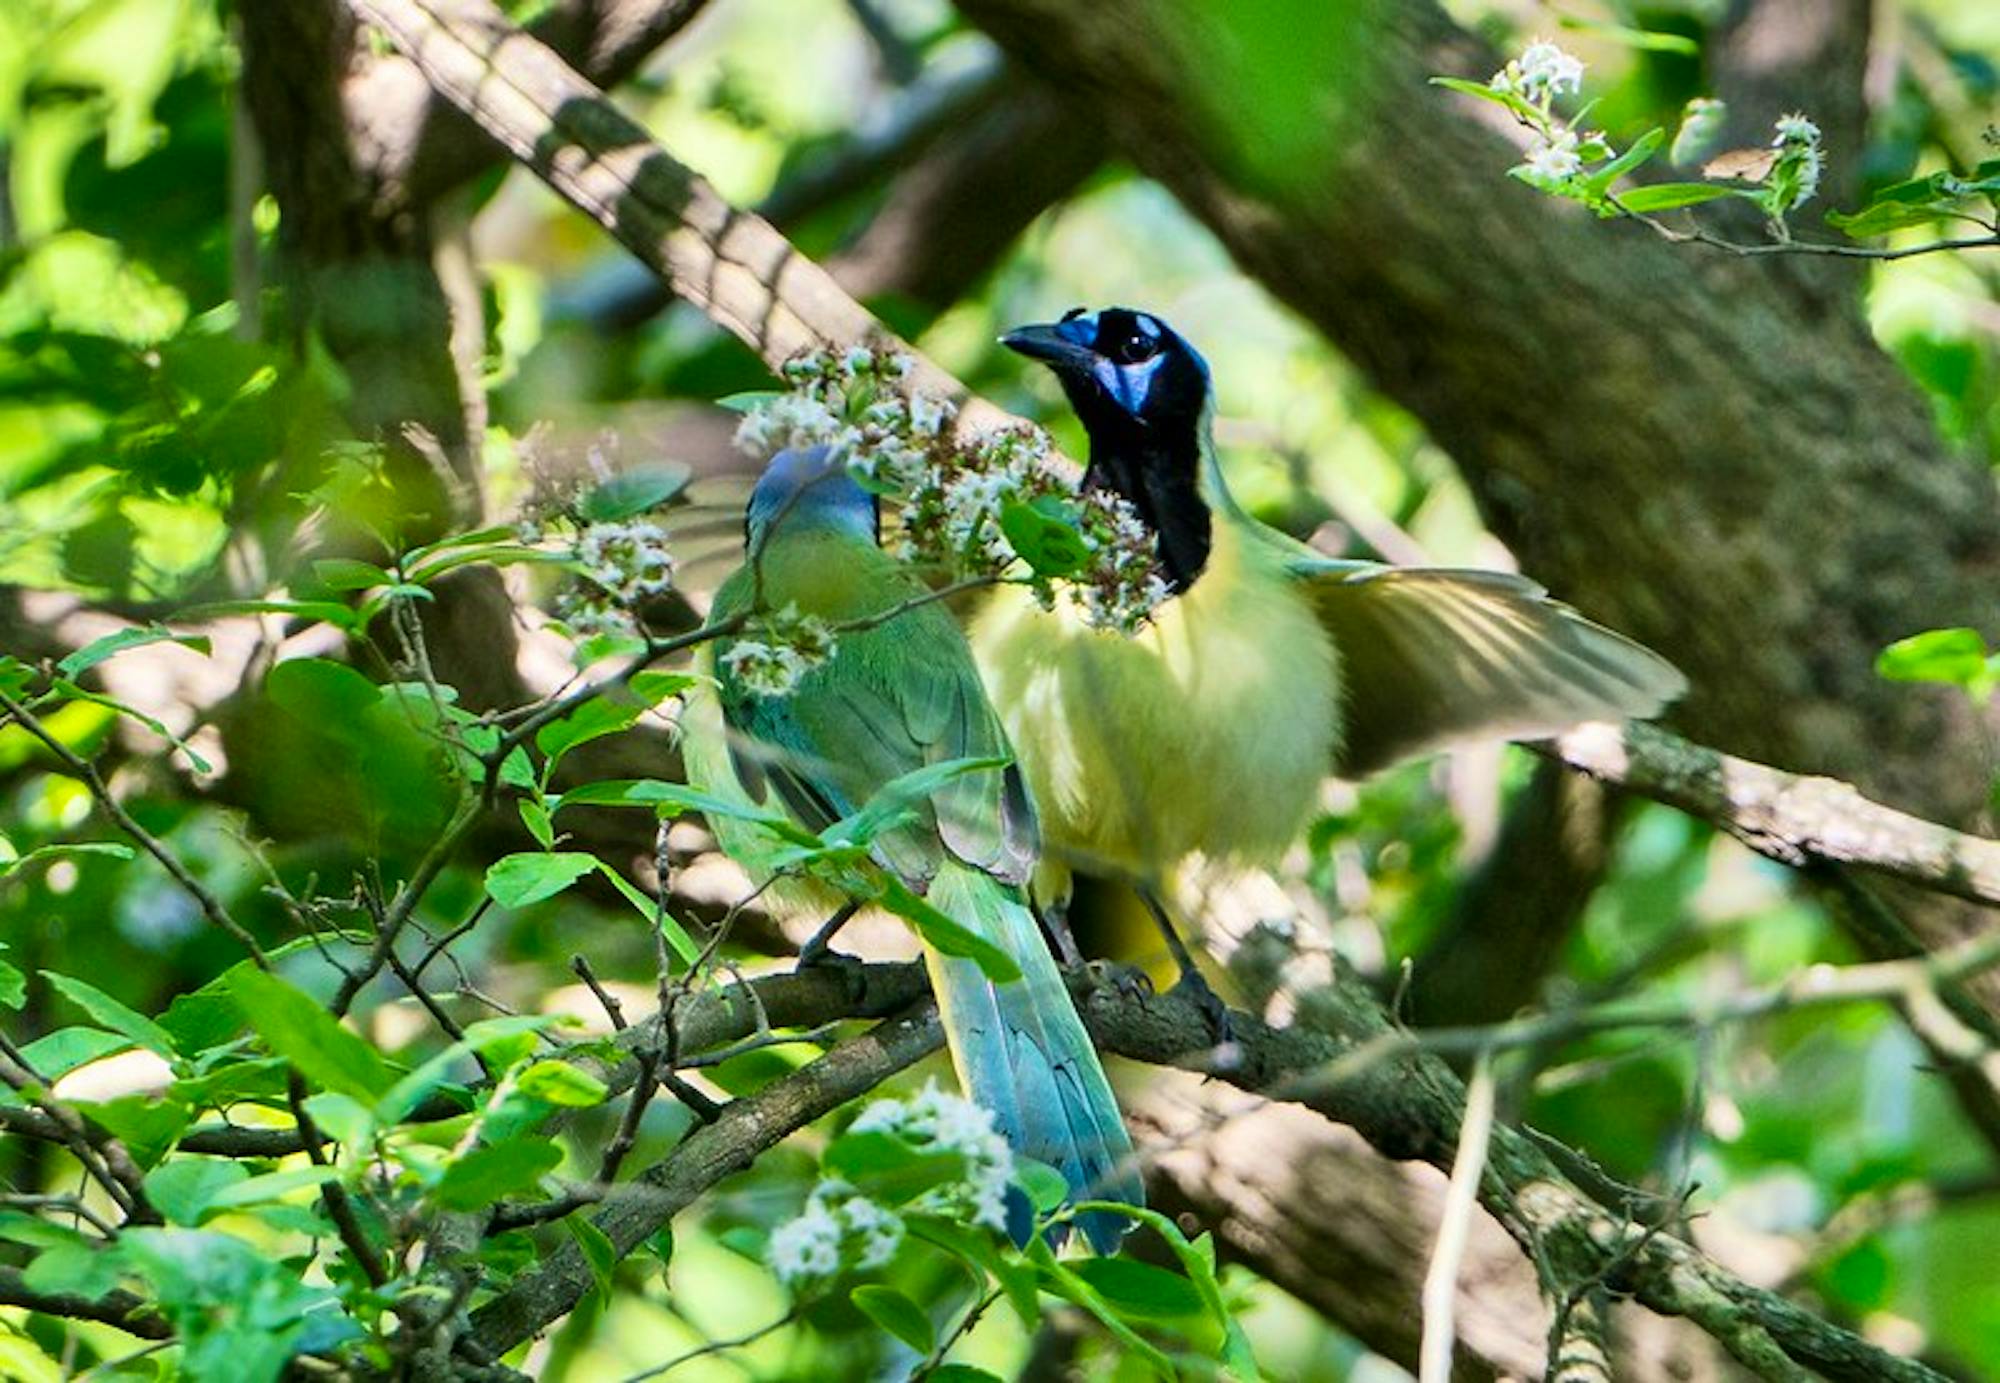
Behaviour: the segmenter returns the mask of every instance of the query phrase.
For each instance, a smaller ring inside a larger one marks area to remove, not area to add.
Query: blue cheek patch
[[[1129,414],[1137,417],[1142,415],[1154,378],[1166,357],[1157,354],[1150,359],[1139,364],[1120,366],[1101,359],[1093,366],[1093,376],[1108,396]]]

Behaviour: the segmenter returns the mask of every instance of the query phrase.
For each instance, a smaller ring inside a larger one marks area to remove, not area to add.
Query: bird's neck
[[[1187,590],[1207,567],[1213,546],[1215,512],[1234,513],[1234,505],[1225,488],[1209,434],[1207,410],[1193,426],[1174,430],[1133,426],[1091,432],[1090,461],[1084,479],[1084,490],[1108,489],[1126,499],[1156,536],[1163,577],[1175,595]]]

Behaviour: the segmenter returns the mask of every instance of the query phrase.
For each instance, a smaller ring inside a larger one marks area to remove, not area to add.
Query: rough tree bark
[[[1213,228],[1242,265],[1340,345],[1390,395],[1419,415],[1462,465],[1492,523],[1532,572],[1587,610],[1659,647],[1688,670],[1696,688],[1678,718],[1701,738],[1755,757],[1850,778],[1927,814],[1964,823],[1984,804],[1987,756],[1972,717],[1954,698],[1883,683],[1871,666],[1884,643],[1933,624],[1993,624],[2000,569],[2000,508],[1987,475],[1946,451],[1921,397],[1874,343],[1854,307],[1796,294],[1765,265],[1664,245],[1636,226],[1606,226],[1504,179],[1510,147],[1462,101],[1423,85],[1429,72],[1486,76],[1500,60],[1426,1],[1354,0],[1315,12],[1260,4],[1213,9],[1175,0],[1116,0],[1085,7],[1049,0],[961,0],[961,8],[1025,65],[1100,109],[1119,147]],[[1954,934],[1948,913],[1918,918],[1933,945]],[[1276,96],[1298,96],[1281,130],[1262,123]]]

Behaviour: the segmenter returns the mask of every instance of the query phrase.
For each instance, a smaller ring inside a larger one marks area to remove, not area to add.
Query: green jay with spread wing
[[[1116,307],[1011,331],[1002,343],[1053,370],[1090,438],[1084,489],[1115,491],[1154,534],[1167,598],[1136,637],[1097,629],[1064,604],[1047,611],[1020,589],[999,590],[978,615],[971,634],[976,656],[1039,807],[1053,862],[1120,877],[1156,895],[1186,855],[1253,863],[1274,859],[1306,825],[1324,776],[1355,777],[1430,749],[1474,738],[1542,738],[1584,722],[1651,717],[1686,689],[1679,671],[1648,649],[1583,617],[1522,576],[1479,570],[1407,568],[1326,557],[1253,518],[1231,498],[1211,436],[1213,397],[1209,369],[1199,353],[1157,316]],[[1056,902],[1066,885],[1058,871],[1043,899]],[[1202,987],[1168,928],[1187,979]]]
[[[836,631],[831,653],[784,690],[759,690],[740,674],[734,639],[719,639],[704,654],[715,692],[691,703],[686,750],[690,782],[730,801],[781,812],[814,832],[852,816],[886,787],[929,766],[984,760],[972,771],[940,773],[895,824],[872,835],[873,862],[958,924],[1005,953],[1021,977],[995,982],[974,960],[924,948],[955,1068],[969,1096],[994,1112],[997,1127],[1017,1151],[1059,1168],[1075,1196],[1144,1203],[1131,1145],[1104,1071],[1028,903],[1025,887],[1042,848],[1036,811],[958,625],[914,573],[879,549],[876,501],[825,447],[779,453],[750,496],[746,561],[718,590],[711,619],[778,611],[819,620]],[[749,818],[718,811],[713,820],[725,848],[755,872],[768,872],[782,841]],[[773,893],[781,905],[834,911],[844,899],[783,881]],[[1114,1251],[1126,1225],[1118,1216],[1080,1216],[1085,1235],[1099,1251]],[[1018,1205],[1009,1214],[1018,1238],[1025,1228]]]

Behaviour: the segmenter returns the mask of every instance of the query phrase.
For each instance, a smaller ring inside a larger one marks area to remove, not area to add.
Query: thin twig
[[[1490,1051],[1480,1051],[1468,1083],[1464,1111],[1435,1247],[1422,1291],[1423,1324],[1419,1360],[1419,1383],[1450,1383],[1457,1335],[1454,1318],[1459,1274],[1480,1196],[1481,1186],[1493,1124],[1495,1093]]]
[[[260,969],[269,969],[269,961],[252,935],[233,918],[218,896],[190,872],[169,847],[138,823],[115,797],[94,766],[56,738],[26,706],[0,690],[0,709],[12,720],[53,754],[85,787],[118,828],[156,860],[197,905],[204,916],[243,947]]]

